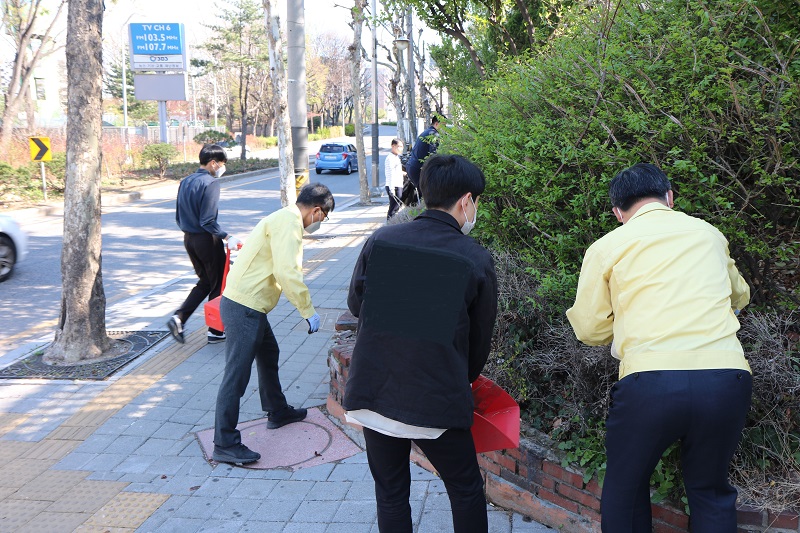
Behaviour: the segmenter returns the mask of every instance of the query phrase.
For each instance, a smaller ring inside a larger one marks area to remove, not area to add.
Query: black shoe
[[[246,464],[258,461],[261,456],[260,454],[251,450],[243,444],[241,443],[228,448],[222,448],[215,445],[212,457],[213,461],[236,464]]]
[[[185,342],[183,331],[182,323],[180,319],[177,315],[173,315],[167,323],[170,332],[177,342],[184,344]]]
[[[269,414],[267,426],[268,429],[276,429],[288,424],[301,421],[305,419],[308,411],[304,408],[296,409],[291,406],[287,406],[287,407],[279,411]]]
[[[208,344],[213,344],[222,342],[226,340],[226,336],[224,332],[218,335],[211,332],[208,332],[207,339]]]

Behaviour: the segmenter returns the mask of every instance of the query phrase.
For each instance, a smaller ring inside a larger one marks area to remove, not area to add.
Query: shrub
[[[795,19],[758,10],[755,2],[724,0],[715,3],[670,0],[657,3],[621,3],[614,14],[599,8],[567,13],[562,35],[553,39],[549,49],[529,57],[501,61],[494,76],[477,88],[466,87],[455,93],[462,125],[444,131],[441,150],[466,154],[486,171],[487,181],[476,234],[499,253],[498,269],[506,268],[501,284],[501,310],[489,372],[521,400],[531,423],[559,441],[571,460],[602,473],[602,429],[609,387],[615,378],[614,365],[606,349],[579,346],[562,315],[574,298],[583,251],[595,240],[617,226],[607,198],[608,183],[618,170],[642,160],[659,165],[673,181],[677,209],[715,224],[729,239],[732,254],[752,289],[752,302],[767,323],[784,323],[783,330],[763,331],[758,339],[746,334],[759,312],[742,315],[744,345],[754,368],[762,364],[771,379],[755,380],[754,406],[737,460],[737,482],[763,506],[800,503],[800,489],[795,478],[800,458],[800,431],[795,400],[800,369],[797,347],[786,339],[797,330],[799,241],[795,232],[800,223],[800,54],[800,33]],[[678,485],[677,449],[668,452],[654,477],[658,499]]]
[[[345,136],[349,136],[350,137],[355,136],[355,125],[353,124],[346,124],[345,127]]]
[[[208,129],[198,134],[193,138],[194,142],[202,145],[212,143],[216,143],[226,141],[233,141],[233,137],[229,133],[221,132],[216,130]]]
[[[155,162],[159,171],[159,176],[163,178],[167,170],[170,159],[175,159],[178,155],[178,150],[172,145],[168,143],[156,143],[145,146],[141,153],[142,159],[146,162]]]
[[[398,122],[394,121],[381,121],[380,123],[381,125],[390,126],[396,126]]]

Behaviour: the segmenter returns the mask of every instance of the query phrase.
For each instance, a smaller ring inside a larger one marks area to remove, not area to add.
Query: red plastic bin
[[[227,275],[229,270],[231,251],[226,248],[226,257],[221,288],[219,296],[205,303],[204,306],[205,321],[207,326],[220,331],[224,331],[224,325],[221,318],[220,309],[221,295],[225,288]]]
[[[472,385],[474,408],[473,425],[471,430],[477,453],[518,447],[520,436],[520,408],[516,401],[503,389],[491,380],[482,375]]]

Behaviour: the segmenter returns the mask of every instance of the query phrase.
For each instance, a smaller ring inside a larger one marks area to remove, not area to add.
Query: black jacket
[[[397,421],[418,426],[444,428],[469,428],[472,424],[473,404],[470,383],[478,377],[488,358],[497,309],[497,282],[491,254],[473,239],[462,234],[455,219],[444,211],[428,210],[411,222],[380,228],[368,239],[355,266],[348,297],[348,308],[360,320],[343,405],[346,410],[369,409]]]

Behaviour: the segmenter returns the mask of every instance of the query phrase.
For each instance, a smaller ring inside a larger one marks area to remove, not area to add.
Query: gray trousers
[[[219,447],[226,448],[239,444],[241,440],[240,432],[236,428],[239,417],[240,401],[246,390],[251,374],[252,362],[256,362],[259,391],[262,409],[267,412],[274,412],[287,407],[287,401],[282,391],[279,375],[279,346],[265,314],[222,297],[220,311],[226,330],[225,368],[216,403],[214,444]]]

